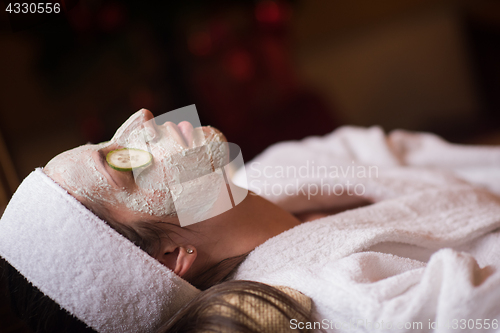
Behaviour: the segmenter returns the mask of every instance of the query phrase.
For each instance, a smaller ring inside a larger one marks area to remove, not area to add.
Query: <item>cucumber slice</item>
[[[128,148],[121,148],[123,149],[114,150],[108,153],[106,157],[106,160],[109,166],[119,171],[131,171],[131,170],[148,166],[152,161],[152,156],[149,152],[138,149]]]

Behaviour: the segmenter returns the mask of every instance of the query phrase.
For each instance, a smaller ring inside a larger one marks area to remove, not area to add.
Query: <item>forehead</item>
[[[56,156],[47,163],[45,169],[57,169],[63,171],[62,167],[68,163],[77,164],[81,164],[90,165],[94,164],[91,156],[93,152],[97,152],[99,145],[88,144],[80,146],[64,152]]]
[[[44,169],[44,172],[70,193],[75,193],[87,188],[104,187],[107,182],[105,178],[99,173],[93,155],[98,152],[99,145],[84,145],[62,153],[58,155],[48,162]]]

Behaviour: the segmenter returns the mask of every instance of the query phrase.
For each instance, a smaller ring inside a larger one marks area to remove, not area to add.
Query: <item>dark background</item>
[[[42,166],[54,155],[84,143],[108,140],[120,124],[131,114],[144,106],[157,115],[195,102],[203,123],[220,128],[231,141],[240,145],[247,161],[273,142],[329,132],[339,125],[381,126],[388,131],[395,128],[436,132],[450,140],[460,142],[497,129],[499,125],[498,109],[500,105],[500,7],[498,1],[400,0],[366,1],[191,1],[148,4],[136,1],[74,0],[66,3],[64,14],[29,19],[21,14],[6,16],[4,9],[0,39],[0,130],[18,180],[24,178],[34,167]]]
[[[500,143],[500,2],[484,0],[374,0],[220,1],[165,1],[152,4],[145,1],[81,0],[63,3],[65,10],[59,15],[8,15],[4,10],[8,2],[0,3],[0,213],[21,179],[36,167],[45,165],[56,154],[82,144],[108,140],[123,121],[140,108],[147,108],[157,115],[195,102],[203,124],[220,128],[230,141],[239,144],[247,161],[274,142],[328,133],[340,125],[381,126],[388,131],[397,128],[434,132],[452,141],[462,143]],[[0,320],[9,332],[23,331],[13,318],[0,305]]]

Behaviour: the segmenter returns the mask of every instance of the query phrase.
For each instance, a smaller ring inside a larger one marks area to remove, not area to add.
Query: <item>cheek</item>
[[[138,187],[143,189],[147,189],[168,191],[168,186],[193,180],[200,177],[213,172],[212,160],[210,155],[206,146],[202,146],[193,149],[185,150],[180,153],[172,154],[161,154],[163,152],[153,151],[154,160],[152,165],[144,170],[140,170],[134,173],[135,180]],[[163,157],[159,160],[158,156]]]
[[[175,207],[171,196],[170,191],[158,190],[150,190],[140,189],[131,194],[128,194],[124,201],[127,209],[132,211],[132,212],[145,214],[149,216],[153,216],[161,218],[165,218],[175,214]]]
[[[223,165],[227,156],[226,145],[210,146],[206,145],[180,151],[172,145],[169,150],[165,145],[156,144],[149,147],[154,159],[153,164],[145,169],[134,172],[136,187],[132,193],[121,194],[117,199],[125,204],[127,210],[158,217],[168,217],[176,213],[176,205],[188,210],[195,208],[205,212],[213,205],[218,196],[219,184],[211,178],[217,175],[211,175],[214,170],[214,165]],[[210,177],[199,178],[206,175]]]
[[[141,204],[137,202],[133,203],[129,200],[125,200],[121,202],[116,202],[113,204],[106,204],[106,208],[109,213],[113,218],[114,220],[127,225],[131,225],[138,221],[146,221],[151,220],[151,217],[157,215],[152,214],[152,212]],[[133,195],[128,197],[133,200]]]

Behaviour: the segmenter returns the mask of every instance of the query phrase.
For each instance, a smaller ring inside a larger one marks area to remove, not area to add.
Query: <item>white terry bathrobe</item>
[[[235,278],[258,281],[273,285],[284,285],[299,290],[313,300],[316,325],[329,332],[412,331],[458,332],[463,331],[492,332],[500,329],[500,148],[452,145],[431,134],[395,131],[386,136],[380,128],[343,127],[324,137],[313,137],[297,142],[285,142],[272,146],[246,165],[247,183],[239,172],[234,182],[249,189],[293,213],[334,208],[368,199],[374,204],[302,224],[270,239],[255,249],[238,269]],[[300,323],[291,323],[292,329]]]

